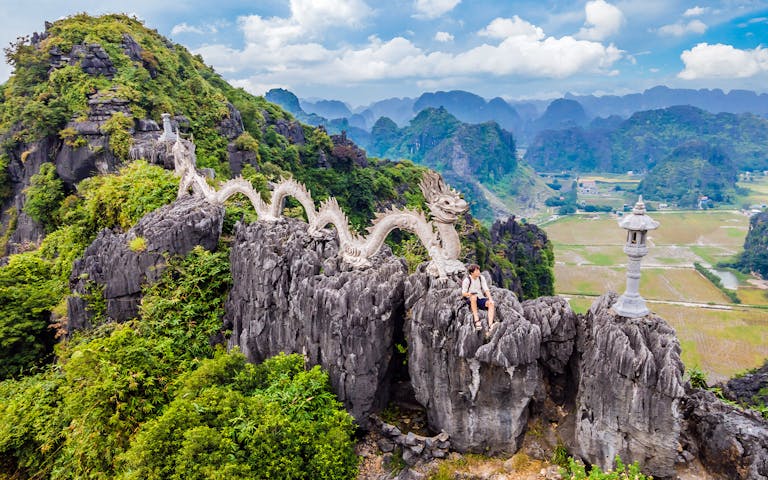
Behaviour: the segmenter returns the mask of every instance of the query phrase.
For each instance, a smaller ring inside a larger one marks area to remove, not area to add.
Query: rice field
[[[649,233],[649,255],[644,258],[640,290],[652,310],[676,329],[681,343],[683,362],[690,367],[695,366],[706,372],[711,380],[723,380],[738,372],[761,365],[768,356],[768,297],[768,291],[747,283],[742,278],[737,292],[743,305],[733,304],[720,290],[693,268],[694,261],[708,266],[731,258],[741,251],[750,219],[739,211],[660,211],[649,214],[662,225],[659,229]],[[543,226],[554,246],[556,264],[555,268],[556,292],[568,298],[575,311],[584,313],[596,297],[610,290],[624,293],[626,257],[622,250],[626,233],[617,225],[618,217],[606,213],[563,217]]]

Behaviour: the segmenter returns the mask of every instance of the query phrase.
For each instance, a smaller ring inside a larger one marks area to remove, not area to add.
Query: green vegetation
[[[756,272],[764,278],[768,278],[768,213],[764,212],[753,216],[750,221],[750,227],[744,243],[744,250],[733,264],[724,264],[727,266],[732,266],[740,270],[745,273]]]
[[[66,290],[64,283],[52,274],[51,262],[44,260],[38,253],[25,253],[10,257],[8,264],[0,268],[0,379],[16,376],[28,371],[32,367],[45,360],[52,351],[53,341],[53,332],[48,326],[51,309],[60,301]]]
[[[713,202],[717,204],[734,202],[736,197],[736,186],[737,174],[736,167],[722,151],[700,142],[692,142],[677,148],[667,157],[661,161],[647,174],[638,187],[638,192],[650,199],[673,202],[684,208],[711,207]],[[701,200],[706,196],[706,201]]]
[[[139,160],[122,169],[119,175],[91,177],[79,184],[77,194],[61,200],[60,183],[53,175],[55,171],[51,164],[44,164],[40,174],[36,175],[27,193],[31,214],[45,218],[46,227],[61,225],[48,234],[38,250],[10,256],[8,265],[0,267],[0,338],[3,354],[0,378],[14,376],[47,359],[52,351],[54,331],[49,327],[51,311],[69,292],[68,284],[73,262],[102,228],[129,228],[147,213],[175,198],[178,181],[171,172]]]
[[[128,246],[131,251],[136,252],[141,252],[145,251],[147,247],[147,243],[145,238],[140,236],[132,239],[128,242]]]
[[[588,474],[584,465],[576,461],[572,458],[568,458],[568,466],[561,470],[561,475],[565,478],[571,480],[652,480],[652,478],[641,473],[638,461],[626,467],[617,454],[615,461],[615,469],[604,472],[597,466],[592,466]]]
[[[58,213],[58,209],[64,197],[63,182],[57,178],[55,166],[50,163],[46,163],[40,166],[39,172],[31,177],[30,186],[25,190],[26,198],[24,206],[24,212],[36,221],[42,224],[47,232],[54,231],[59,222]]]
[[[331,394],[327,376],[316,367],[306,372],[300,355],[277,357],[258,366],[247,364],[242,354],[217,351],[210,341],[221,334],[223,304],[230,281],[227,251],[210,252],[197,248],[184,259],[172,259],[159,282],[146,290],[141,309],[143,320],[120,325],[106,324],[92,331],[79,333],[73,340],[58,346],[58,363],[36,375],[0,384],[0,474],[57,478],[80,476],[135,478],[214,478],[219,473],[288,472],[287,478],[353,478],[357,463],[352,447],[353,421]]]
[[[128,159],[130,149],[133,143],[133,138],[131,135],[131,129],[133,125],[133,119],[120,112],[117,112],[101,126],[101,131],[109,136],[109,144],[110,148],[117,158],[124,160]]]

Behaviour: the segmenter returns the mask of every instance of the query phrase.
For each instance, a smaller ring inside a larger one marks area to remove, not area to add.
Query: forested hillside
[[[693,141],[699,141],[720,149],[728,156],[739,170],[768,170],[768,120],[752,114],[709,113],[697,108],[688,106],[677,106],[663,109],[638,112],[616,126],[611,122],[594,122],[592,128],[574,127],[566,129],[544,131],[537,136],[527,150],[525,158],[537,171],[573,170],[578,172],[603,171],[622,173],[630,170],[647,172],[681,145]]]
[[[0,89],[0,254],[5,255],[0,270],[0,421],[0,477],[69,478],[79,476],[106,478],[169,478],[171,470],[182,479],[218,474],[240,478],[254,472],[294,472],[292,478],[348,478],[354,475],[357,460],[352,450],[353,422],[330,392],[327,375],[316,368],[306,369],[300,356],[279,357],[257,366],[246,364],[238,351],[224,352],[223,304],[231,282],[228,250],[235,221],[256,219],[244,200],[227,203],[221,242],[211,251],[198,248],[183,256],[168,258],[156,283],[144,287],[138,319],[115,325],[106,315],[104,292],[84,278],[72,278],[73,264],[97,237],[130,230],[147,214],[175,200],[178,187],[171,157],[152,148],[160,134],[161,114],[170,112],[172,125],[196,144],[198,167],[207,172],[212,183],[240,174],[265,194],[271,181],[290,176],[308,185],[316,202],[334,195],[356,229],[366,228],[375,212],[391,205],[427,210],[418,183],[425,169],[412,163],[372,160],[346,138],[303,124],[274,104],[230,86],[198,57],[125,15],[89,16],[82,14],[47,24],[44,33],[20,39],[5,51],[15,73]],[[527,298],[552,293],[552,247],[537,227],[513,223],[491,232],[469,215],[460,222],[463,261],[476,260],[495,273],[494,281]],[[69,330],[66,301],[77,282],[85,283],[91,329]],[[426,257],[425,249],[408,234],[396,233],[388,240],[394,250],[415,266]],[[136,236],[127,245],[132,253],[147,250],[146,240]],[[303,210],[289,201],[285,214],[302,217]]]
[[[734,266],[746,273],[754,272],[760,275],[765,279],[768,278],[768,213],[764,212],[753,216],[750,220],[749,230],[744,245],[744,251],[741,253]]]
[[[713,204],[731,203],[735,201],[738,172],[732,161],[720,150],[701,142],[690,142],[674,150],[671,155],[661,160],[642,180],[636,191],[649,199],[671,202],[683,208],[704,208]]]
[[[513,135],[494,122],[471,124],[461,122],[445,108],[425,108],[413,118],[408,126],[401,129],[391,120],[385,117],[380,118],[372,128],[370,150],[371,155],[394,159],[409,159],[433,169],[444,175],[448,181],[465,193],[472,206],[473,215],[488,221],[500,217],[499,197],[509,204],[521,207],[534,202],[537,190],[546,188],[529,170],[519,165],[516,153],[516,144]]]

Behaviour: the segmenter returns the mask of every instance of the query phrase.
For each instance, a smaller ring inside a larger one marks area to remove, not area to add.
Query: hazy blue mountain
[[[657,86],[640,93],[631,94],[620,96],[612,95],[598,96],[590,95],[582,96],[566,94],[565,98],[575,100],[583,105],[590,117],[602,116],[619,115],[626,118],[639,111],[663,108],[678,105],[691,105],[713,113],[725,112],[734,113],[753,113],[764,116],[768,115],[768,94],[758,94],[752,91],[742,90],[733,90],[726,94],[721,89],[674,89],[664,86]]]
[[[366,148],[370,140],[370,134],[366,129],[355,126],[350,123],[347,118],[335,118],[331,120],[327,118],[314,113],[308,113],[300,106],[306,102],[300,102],[296,95],[289,91],[281,88],[269,90],[265,95],[265,99],[269,101],[277,104],[292,114],[298,120],[313,126],[324,126],[326,130],[329,134],[339,134],[346,131],[346,136],[361,147]],[[312,105],[320,104],[325,105],[335,103],[332,101],[321,101]]]
[[[552,101],[547,107],[544,113],[540,118],[536,120],[535,125],[537,131],[553,129],[560,129],[585,125],[589,122],[586,113],[580,103],[574,100],[562,98]]]
[[[323,117],[305,112],[302,108],[299,100],[294,93],[282,88],[268,90],[264,96],[266,100],[279,105],[294,116],[298,120],[313,126],[316,126],[327,123],[327,119]]]
[[[426,108],[436,108],[443,107],[462,122],[471,123],[480,123],[488,121],[494,121],[507,130],[518,131],[522,125],[522,120],[516,109],[502,99],[498,97],[488,101],[481,97],[469,92],[458,90],[445,92],[441,91],[430,93],[426,93],[420,96],[413,105],[413,110],[418,113]]]
[[[353,114],[346,104],[337,100],[322,100],[315,102],[301,100],[300,104],[303,110],[308,113],[313,113],[329,119],[348,118]]]
[[[415,100],[411,98],[390,98],[372,103],[366,108],[361,109],[359,113],[363,115],[367,118],[369,116],[375,120],[381,117],[386,117],[392,120],[400,126],[405,126],[414,116],[414,112],[413,107]]]
[[[266,92],[265,97],[266,100],[279,105],[293,115],[301,114],[305,114],[305,113],[301,106],[298,98],[294,93],[282,88],[275,88]]]

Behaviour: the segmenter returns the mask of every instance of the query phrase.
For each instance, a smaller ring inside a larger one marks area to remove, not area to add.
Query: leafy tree
[[[214,359],[204,361],[198,369],[186,376],[174,399],[160,417],[143,426],[130,450],[123,457],[126,464],[125,478],[161,479],[166,478],[213,478],[257,475],[263,478],[308,479],[334,479],[353,478],[356,474],[357,461],[352,446],[353,425],[349,416],[330,392],[327,375],[317,367],[304,371],[302,358],[297,355],[275,357],[258,366],[246,363],[243,355],[219,353]]]

